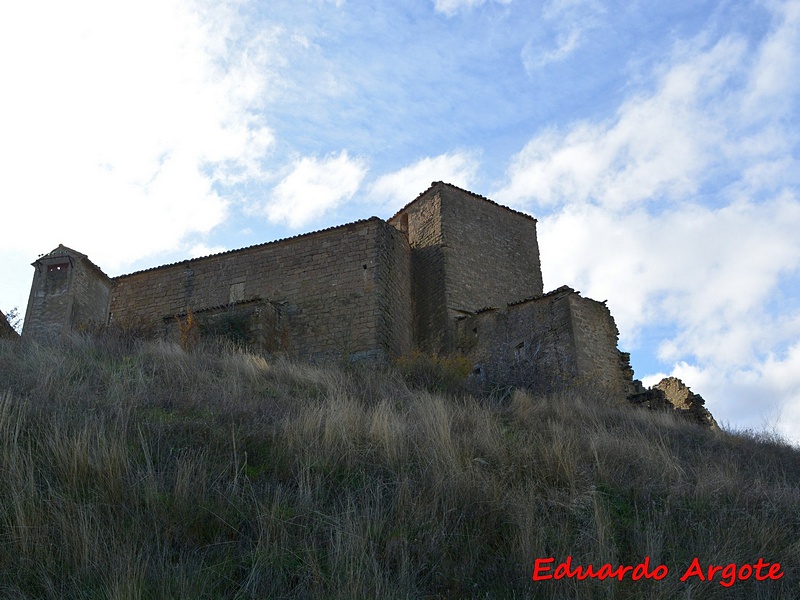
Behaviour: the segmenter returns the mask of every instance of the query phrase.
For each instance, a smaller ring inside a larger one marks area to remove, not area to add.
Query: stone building
[[[117,324],[147,326],[154,336],[176,337],[179,323],[190,313],[206,331],[234,333],[262,349],[310,359],[347,356],[356,359],[383,359],[418,351],[441,354],[460,352],[473,362],[476,375],[488,378],[517,368],[532,376],[553,380],[586,377],[626,394],[635,390],[626,354],[617,351],[617,328],[607,307],[565,286],[544,294],[535,219],[455,186],[437,182],[386,221],[376,217],[298,236],[162,266],[111,278],[78,251],[61,246],[37,259],[22,336],[43,339],[76,329]]]
[[[19,337],[16,331],[11,325],[8,321],[6,316],[0,310],[0,338],[15,338]]]

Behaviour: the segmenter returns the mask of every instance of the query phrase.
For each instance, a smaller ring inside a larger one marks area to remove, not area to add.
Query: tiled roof
[[[63,245],[64,244],[59,244],[56,248],[49,252],[40,256],[33,264],[34,266],[40,259],[54,258],[65,255],[80,259],[107,278],[110,279],[108,275],[99,267],[89,259],[87,255]]]
[[[222,252],[184,260],[157,266],[114,277],[115,280],[139,274],[184,264],[190,264],[193,262],[203,260],[208,258],[237,253],[256,248],[260,248],[306,237],[321,233],[335,230],[358,224],[361,224],[373,221],[379,221],[384,222],[379,218],[374,216],[367,219],[363,219],[323,229],[296,235],[289,237]]]
[[[464,193],[513,213],[527,218],[536,221],[536,219],[530,215],[516,210],[498,203],[490,199],[465,189],[459,187],[449,183],[439,181],[437,182],[432,182],[431,186],[395,213],[389,220],[390,221],[396,218],[399,214],[403,212],[434,188],[440,186],[445,186]]]

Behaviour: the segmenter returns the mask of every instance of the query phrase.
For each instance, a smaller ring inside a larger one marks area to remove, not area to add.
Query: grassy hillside
[[[800,598],[800,452],[764,435],[713,433],[674,418],[614,404],[587,389],[537,397],[518,391],[506,398],[439,395],[413,389],[394,371],[312,367],[235,351],[212,350],[187,353],[173,345],[78,338],[55,348],[0,340],[0,598]],[[575,565],[636,565],[649,556],[651,568],[662,563],[670,569],[664,580],[599,579],[531,581],[535,560],[554,557],[553,567],[570,555]],[[696,556],[704,566],[779,561],[783,578],[722,586],[719,572],[713,582],[680,578]]]

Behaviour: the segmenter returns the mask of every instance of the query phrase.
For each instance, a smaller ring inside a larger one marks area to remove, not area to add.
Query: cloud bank
[[[6,90],[1,101],[0,128],[5,139],[0,147],[4,192],[12,205],[15,220],[37,226],[9,231],[0,241],[2,250],[23,250],[33,256],[61,243],[75,246],[109,268],[140,257],[173,248],[190,233],[208,231],[224,219],[229,208],[218,187],[262,176],[260,163],[275,141],[268,123],[256,112],[269,79],[270,43],[266,34],[250,35],[240,27],[236,2],[179,2],[175,0],[145,0],[130,5],[82,0],[74,2],[16,3],[3,7],[0,27],[0,77]]]
[[[706,34],[677,44],[670,58],[657,71],[649,91],[637,91],[619,109],[614,118],[603,122],[580,122],[539,132],[510,160],[506,182],[492,197],[545,217],[539,222],[546,285],[574,284],[593,297],[608,298],[621,328],[623,345],[636,347],[647,328],[668,332],[656,356],[698,389],[718,399],[719,416],[748,414],[751,420],[786,399],[791,407],[800,404],[798,377],[787,375],[797,366],[800,314],[796,276],[800,270],[800,200],[796,192],[800,179],[799,142],[797,109],[800,80],[788,75],[800,56],[800,3],[791,2],[775,7],[773,27],[757,47],[732,34],[711,41]],[[763,404],[745,407],[747,392],[758,386],[766,392]],[[783,396],[768,397],[768,390],[783,390]],[[800,430],[791,430],[791,435],[800,440]]]

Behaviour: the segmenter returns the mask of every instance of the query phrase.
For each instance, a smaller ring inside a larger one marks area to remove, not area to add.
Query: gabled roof
[[[376,221],[385,222],[379,218],[374,216],[367,219],[362,219],[336,226],[283,238],[245,247],[183,260],[157,266],[117,276],[113,278],[115,280],[143,273],[172,267],[183,264],[187,265],[191,263],[213,257],[235,254],[241,252],[273,245],[277,245],[289,241],[312,236],[321,233],[345,228],[354,225]]]
[[[80,260],[101,274],[108,279],[111,278],[106,274],[95,264],[89,259],[87,255],[63,245],[64,244],[59,244],[56,248],[49,252],[38,257],[37,260],[31,265],[35,266],[43,259],[55,259],[62,256],[68,256]]]
[[[87,258],[87,255],[65,246],[63,244],[59,244],[56,248],[49,252],[40,256],[39,259],[44,258],[52,258],[65,255],[69,255],[78,258]]]
[[[512,213],[533,220],[534,222],[538,221],[530,215],[513,209],[498,203],[485,197],[465,189],[459,187],[452,184],[440,181],[436,181],[431,183],[430,187],[416,197],[415,199],[408,203],[395,213],[388,221],[392,221],[416,202],[436,188],[449,188],[456,191],[464,193],[474,198],[493,205]]]

